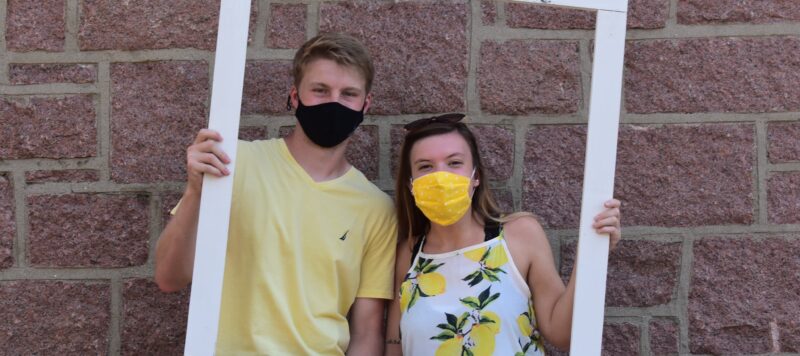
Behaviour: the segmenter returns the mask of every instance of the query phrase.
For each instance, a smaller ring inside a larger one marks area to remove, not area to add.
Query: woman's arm
[[[400,329],[400,319],[401,315],[400,300],[398,292],[405,276],[410,267],[411,251],[410,238],[407,238],[402,241],[398,242],[397,247],[395,272],[394,277],[394,287],[395,297],[391,302],[389,306],[387,322],[385,356],[395,356],[402,355],[402,351],[400,343],[401,338]]]

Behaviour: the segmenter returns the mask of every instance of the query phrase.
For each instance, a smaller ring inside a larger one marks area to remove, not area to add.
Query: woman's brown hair
[[[423,138],[455,132],[465,139],[470,149],[476,178],[489,182],[479,153],[476,138],[469,128],[461,122],[450,123],[434,122],[409,131],[406,135],[400,151],[399,165],[396,182],[396,197],[395,201],[398,220],[398,241],[403,242],[408,238],[414,239],[414,243],[430,231],[430,222],[416,205],[410,190],[411,171],[410,152],[415,143]],[[520,215],[516,214],[504,217],[486,184],[479,184],[473,193],[471,206],[474,216],[484,223],[491,221],[502,223],[514,219]]]

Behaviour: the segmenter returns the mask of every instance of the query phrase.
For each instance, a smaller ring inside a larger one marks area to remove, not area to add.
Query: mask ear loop
[[[291,101],[291,96],[290,93],[287,97],[287,107],[286,105],[287,111],[291,111],[293,107],[292,108]]]

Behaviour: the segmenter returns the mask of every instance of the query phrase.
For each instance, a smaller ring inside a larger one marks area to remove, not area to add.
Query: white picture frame
[[[596,10],[597,15],[593,61],[584,176],[576,264],[576,287],[572,323],[570,354],[575,355],[601,356],[609,246],[608,236],[599,236],[592,227],[594,217],[604,209],[603,203],[613,197],[614,179],[616,163],[617,143],[621,102],[628,1],[624,0],[515,0],[520,2],[592,10]]]
[[[601,351],[609,244],[607,237],[598,235],[592,228],[593,217],[603,209],[603,202],[613,197],[613,188],[622,86],[622,80],[628,0],[514,0],[542,5],[597,10],[597,16],[588,125],[585,168],[576,265],[576,292],[573,316],[571,354],[576,355],[600,355]],[[204,176],[200,207],[194,267],[184,354],[193,356],[213,355],[216,345],[226,252],[231,200],[241,105],[250,11],[250,1],[222,0],[220,6],[219,28],[216,48],[209,119],[209,128],[218,131],[225,139],[219,144],[232,160],[229,165],[230,175],[220,178]]]
[[[243,88],[251,1],[222,0],[220,5],[219,24],[216,47],[209,117],[209,128],[219,132],[224,140],[219,144],[231,159],[228,176],[219,178],[208,175],[204,175],[199,215],[194,265],[184,354],[194,356],[213,355],[216,349],[223,279],[225,263],[233,183]]]

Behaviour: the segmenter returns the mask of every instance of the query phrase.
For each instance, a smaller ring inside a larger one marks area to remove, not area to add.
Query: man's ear
[[[299,105],[298,92],[297,88],[293,85],[292,86],[289,95],[289,102],[292,108],[293,109],[297,109],[298,105]]]
[[[371,92],[366,95],[365,102],[363,109],[363,113],[366,114],[371,105],[371,104],[373,97],[372,93]]]

